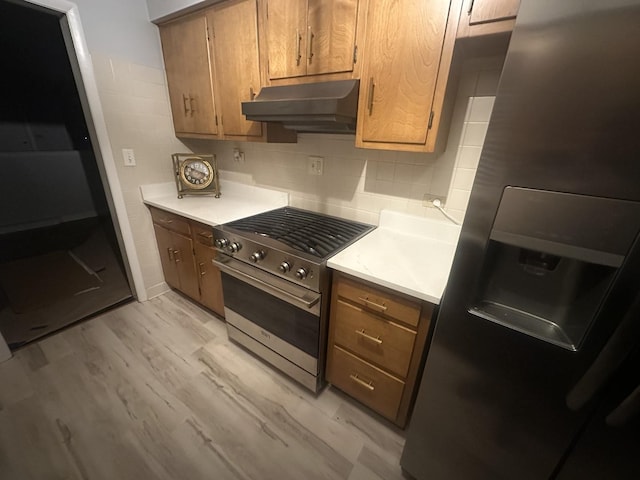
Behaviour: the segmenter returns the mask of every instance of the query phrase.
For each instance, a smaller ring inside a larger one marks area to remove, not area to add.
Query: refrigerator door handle
[[[605,421],[608,426],[615,427],[620,427],[627,423],[631,419],[640,413],[640,384],[627,398],[606,417]]]
[[[569,408],[576,411],[583,407],[600,389],[620,366],[636,345],[640,330],[640,296],[638,296],[623,318],[621,322],[592,364],[567,394],[566,403]]]

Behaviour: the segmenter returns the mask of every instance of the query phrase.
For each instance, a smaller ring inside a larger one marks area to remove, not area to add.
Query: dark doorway
[[[3,73],[0,77],[0,247],[0,331],[12,349],[132,298],[105,191],[91,141],[64,39],[61,23],[62,14],[23,2],[0,0],[0,61]]]

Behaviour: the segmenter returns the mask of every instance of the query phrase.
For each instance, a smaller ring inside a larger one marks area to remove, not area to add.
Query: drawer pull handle
[[[383,304],[381,305],[377,303],[371,301],[367,298],[359,297],[359,300],[363,302],[368,306],[372,308],[377,309],[381,312],[385,312],[388,308],[387,306]]]
[[[360,329],[362,330],[356,330],[355,333],[379,345],[380,345],[384,342],[380,339],[379,335],[378,337],[374,337],[370,335],[366,334],[364,329]]]
[[[205,263],[201,263],[203,262],[199,263],[199,270],[200,276],[204,276],[206,274],[206,270],[204,269],[205,265]]]
[[[368,382],[362,379],[357,375],[359,374],[350,374],[350,376],[351,380],[352,380],[358,384],[371,391],[374,391],[375,387],[373,386],[371,381]]]
[[[169,261],[174,262],[174,250],[170,247],[168,247],[167,250]]]
[[[186,116],[188,115],[190,110],[189,105],[189,97],[183,94],[182,97],[183,97],[184,115]]]
[[[175,250],[173,251],[174,255],[176,264],[177,263],[182,261],[181,256],[181,251],[179,250]]]
[[[212,233],[203,232],[199,232],[198,231],[197,236],[200,242],[206,244],[204,245],[213,246],[214,242],[213,235]]]
[[[161,218],[159,220],[160,222],[165,224],[169,224],[173,223],[173,220],[169,219]]]
[[[373,115],[372,114],[374,99],[374,93],[375,85],[373,77],[370,77],[369,88],[368,104],[368,108],[369,116]]]

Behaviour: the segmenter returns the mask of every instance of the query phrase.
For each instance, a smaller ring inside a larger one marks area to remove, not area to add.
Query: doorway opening
[[[24,2],[0,0],[0,56],[5,72],[0,79],[0,206],[0,331],[11,350],[133,298],[107,197],[89,132],[63,33],[61,20],[64,14]]]

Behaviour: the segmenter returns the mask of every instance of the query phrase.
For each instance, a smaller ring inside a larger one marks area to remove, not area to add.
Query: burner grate
[[[304,210],[287,207],[281,208],[231,222],[226,225],[235,229],[280,241],[292,248],[322,258],[328,257],[354,239],[370,230],[372,226]]]

